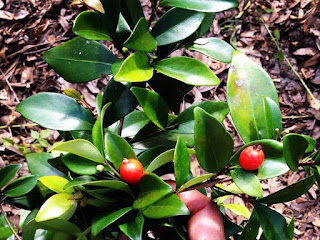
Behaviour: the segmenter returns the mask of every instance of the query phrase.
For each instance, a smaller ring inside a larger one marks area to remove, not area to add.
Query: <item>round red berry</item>
[[[136,159],[124,159],[120,167],[120,175],[123,180],[128,183],[132,185],[134,185],[138,184],[140,180],[144,173],[143,165]]]
[[[255,170],[259,168],[262,164],[264,160],[265,156],[263,151],[261,145],[252,145],[254,146],[249,146],[247,147],[241,152],[239,160],[239,163],[242,168],[246,170]]]

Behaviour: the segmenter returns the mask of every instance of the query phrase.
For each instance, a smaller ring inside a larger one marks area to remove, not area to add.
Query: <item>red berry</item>
[[[246,148],[241,152],[239,160],[239,163],[242,168],[246,170],[255,170],[259,168],[263,162],[265,157],[264,153],[262,150],[261,145],[254,145]]]
[[[137,160],[135,159],[124,159],[120,167],[120,175],[123,180],[128,183],[134,185],[138,184],[140,180],[144,173],[143,165]]]

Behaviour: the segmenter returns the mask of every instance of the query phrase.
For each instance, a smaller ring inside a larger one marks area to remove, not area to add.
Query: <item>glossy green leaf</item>
[[[127,23],[130,25],[131,29],[133,29],[139,20],[140,19],[145,16],[144,15],[143,10],[141,4],[139,0],[121,0],[121,12],[123,15]]]
[[[40,177],[38,180],[44,185],[51,190],[57,193],[73,193],[73,189],[71,188],[65,189],[64,186],[69,183],[69,182],[70,181],[65,178],[58,176],[43,176],[45,177]]]
[[[120,82],[142,82],[147,81],[151,78],[153,74],[153,70],[149,63],[149,60],[145,53],[140,52],[136,52],[132,54],[122,63],[118,73],[114,76],[114,80]]]
[[[224,227],[225,237],[227,238],[236,234],[242,231],[242,228],[228,219],[226,216],[222,215],[223,219],[223,223]]]
[[[120,1],[118,0],[101,0],[101,2],[105,11],[103,21],[107,23],[107,30],[108,34],[114,38],[116,37],[115,34],[117,27],[119,19],[120,9]]]
[[[105,148],[110,159],[116,168],[119,169],[121,164],[124,159],[125,158],[129,159],[134,158],[132,159],[137,159],[137,157],[135,153],[129,143],[121,137],[117,135],[110,132],[107,132],[105,136]]]
[[[257,176],[253,173],[249,171],[244,170],[240,168],[231,171],[231,175],[234,182],[241,191],[250,196],[257,197],[262,197],[263,191],[259,180]]]
[[[145,113],[154,124],[160,128],[163,129],[166,127],[168,119],[168,107],[166,103],[161,97],[161,96],[156,93],[146,89],[135,87],[134,87],[130,89],[136,97],[140,105],[143,109]]]
[[[147,124],[150,120],[144,111],[133,111],[124,118],[123,126],[121,134],[122,137],[131,137],[136,135],[143,127],[147,125]]]
[[[140,154],[138,157],[139,161],[141,162],[145,169],[146,169],[153,160],[158,156],[166,151],[171,149],[171,147],[169,146],[160,146],[162,145],[154,147],[148,149]]]
[[[315,161],[316,163],[320,163],[320,150],[318,150],[315,157]]]
[[[144,216],[145,216],[152,219],[158,219],[167,218],[180,215],[186,215],[190,214],[190,213],[188,209],[184,203],[182,202],[178,196],[174,194],[170,194],[170,195],[164,197],[158,201],[148,207],[142,212]]]
[[[285,188],[267,196],[261,199],[259,199],[259,202],[264,203],[269,205],[277,203],[282,203],[291,201],[299,197],[303,194],[307,192],[313,185],[315,182],[315,177],[312,175]]]
[[[113,210],[115,209],[113,209],[107,212],[97,215],[93,218],[92,229],[92,235],[95,236],[105,228],[127,213],[132,210],[132,207],[127,207],[125,208]]]
[[[204,181],[209,179],[215,174],[203,174],[205,175],[198,176],[194,178],[193,178],[186,183],[182,185],[178,191],[178,193],[181,192],[186,189],[197,184],[204,182]]]
[[[170,110],[177,114],[180,112],[180,106],[183,99],[187,92],[188,92],[194,87],[177,80],[159,73],[155,73],[152,78],[148,82],[148,83],[152,88],[155,92],[156,92],[164,99],[168,106]]]
[[[117,190],[129,193],[131,195],[133,195],[131,189],[128,184],[122,181],[112,180],[102,180],[98,181],[90,182],[83,184],[86,185],[101,187]]]
[[[116,35],[115,40],[117,40],[122,44],[126,41],[131,34],[132,32],[129,25],[128,24],[126,20],[122,14],[120,12],[119,19],[116,31]]]
[[[198,107],[194,109],[195,121],[195,148],[198,161],[202,168],[209,172],[216,173],[226,166],[233,152],[233,140],[230,134],[228,133],[220,122],[202,109]]]
[[[234,204],[222,204],[220,205],[228,209],[232,212],[237,215],[242,216],[248,219],[250,218],[250,212],[247,207],[243,206],[244,205]]]
[[[103,97],[99,92],[96,97],[96,109],[99,117],[101,115],[102,105],[102,101]]]
[[[21,164],[12,164],[7,166],[6,166],[1,169],[0,172],[0,189],[2,188],[10,182],[15,176],[19,170],[22,166]]]
[[[174,164],[175,174],[176,188],[179,188],[186,181],[190,171],[190,161],[189,152],[187,147],[184,141],[180,138],[178,138],[174,153]]]
[[[212,58],[222,62],[229,63],[232,61],[232,54],[235,49],[230,45],[226,42],[218,38],[200,38],[199,40],[198,38],[190,48],[192,50],[194,50],[206,55]]]
[[[240,237],[239,240],[256,240],[256,238],[258,234],[260,226],[259,218],[258,217],[257,213],[255,209],[253,209],[251,216],[249,220],[245,226],[245,227],[242,232]]]
[[[111,104],[112,103],[108,103],[103,106],[100,116],[97,119],[93,127],[92,132],[92,137],[93,143],[99,150],[102,155],[104,154],[104,129],[103,124],[105,113],[108,108]]]
[[[103,16],[104,15],[100,13],[95,11],[85,11],[81,13],[76,17],[73,27],[73,32],[77,35],[81,37],[83,37],[90,40],[112,40],[108,34],[106,33],[108,32],[107,25]]]
[[[185,1],[177,0],[161,0],[160,2],[162,6],[168,6],[181,8],[193,10],[203,12],[220,12],[233,8],[237,7],[239,3],[238,2],[237,0],[205,0],[201,1],[197,0],[183,0]]]
[[[197,30],[197,34],[199,38],[204,36],[210,29],[213,24],[214,19],[216,14],[214,13],[206,13],[205,17],[202,22],[198,29]]]
[[[308,148],[304,151],[307,153],[311,152],[315,149],[316,145],[316,140],[309,136],[305,135],[299,135],[303,137],[307,140],[308,144]]]
[[[60,171],[49,164],[48,161],[49,159],[53,159],[53,156],[49,153],[30,153],[26,155],[27,165],[28,163],[28,168],[31,173],[31,174],[36,175],[40,177],[45,176],[64,176],[64,174]]]
[[[263,230],[263,233],[268,240],[275,239],[287,240],[291,240],[289,236],[289,233],[287,229],[287,226],[285,218],[280,214],[273,210],[265,206],[259,204],[255,204],[255,209],[258,215],[261,226]]]
[[[94,162],[85,158],[80,157],[74,154],[67,154],[61,158],[62,162],[66,165],[68,169],[77,174],[82,175],[94,175],[98,173],[99,172],[96,167],[97,165],[98,164]]]
[[[128,38],[124,44],[124,46],[130,49],[137,51],[146,52],[146,53],[154,51],[157,45],[156,41],[149,31],[148,23],[147,22],[144,17],[140,18],[133,31],[129,38]]]
[[[106,111],[104,121],[104,128],[110,125],[118,120],[122,118],[131,112],[138,106],[138,102],[133,94],[130,90],[130,87],[124,86],[122,83],[116,82],[113,79],[109,81],[104,90],[103,97],[103,102],[102,106],[103,106],[110,102],[112,103]]]
[[[67,96],[61,94],[55,93],[39,93],[28,98],[18,104],[16,110],[28,119],[39,124],[40,125],[47,128],[66,131],[77,130],[91,130],[94,120],[89,111],[84,108],[73,99]]]
[[[59,193],[61,194],[56,194],[52,196],[43,204],[38,213],[35,219],[38,222],[44,221],[56,218],[60,218],[65,214],[70,211],[71,212],[69,217],[71,217],[73,214],[75,210],[77,205],[74,201],[74,200],[70,199],[72,196],[72,194],[66,193]]]
[[[293,239],[294,235],[294,228],[295,230],[294,223],[294,218],[293,216],[290,222],[287,227],[287,230],[289,235],[289,239]]]
[[[181,56],[177,57],[173,57],[162,60],[154,63],[154,68],[159,72],[170,77],[177,79],[187,84],[198,86],[208,86],[217,85],[221,82],[216,75],[212,72],[208,66],[198,60],[188,57]]]
[[[299,166],[299,160],[302,158],[308,147],[308,142],[302,135],[296,134],[289,134],[283,137],[283,145],[284,157],[287,163],[291,170],[297,170]]]
[[[158,21],[155,25],[152,30],[152,34],[157,41],[158,46],[166,45],[177,42],[184,39],[188,37],[196,31],[199,27],[205,17],[204,13],[197,12],[178,8],[173,8],[165,13]]]
[[[277,139],[282,131],[282,117],[281,112],[279,107],[271,98],[263,96],[264,105],[266,121],[268,130],[267,129],[270,138]]]
[[[85,38],[77,37],[57,47],[55,47],[45,52],[43,56],[44,60],[60,75],[67,81],[74,83],[87,82],[101,77],[102,72],[108,76],[111,72],[111,66],[113,62],[117,60],[116,56],[103,45],[97,42],[84,39]]]
[[[167,163],[173,160],[174,158],[174,149],[170,149],[162,153],[153,160],[149,165],[145,171],[150,173],[154,171]]]
[[[265,71],[265,70],[255,63],[248,57],[244,54],[238,51],[234,51],[233,54],[231,66],[229,70],[227,88],[227,98],[231,115],[236,128],[241,137],[244,141],[246,143],[256,140],[270,138],[268,130],[268,123],[265,116],[263,96],[268,97],[274,101],[278,106],[278,98],[276,89],[269,75]]]
[[[24,195],[28,193],[35,187],[37,182],[37,177],[35,176],[31,175],[29,176],[21,177],[15,180],[6,187],[3,193],[5,196],[10,197],[18,197]]]
[[[129,238],[132,240],[141,240],[142,238],[142,233],[144,222],[144,218],[142,214],[137,214],[137,215],[133,217],[127,222],[123,223],[119,225],[120,230]]]
[[[320,185],[320,166],[314,166],[316,167],[312,169],[313,172],[316,180],[318,184],[319,187]]]
[[[140,210],[145,208],[149,206],[162,198],[166,195],[170,193],[172,190],[171,186],[167,184],[156,175],[151,173],[146,173],[141,179],[139,184],[140,188],[140,193],[136,200],[135,200],[133,204],[133,208],[136,209]]]
[[[9,237],[13,235],[13,233],[9,227],[0,227],[0,240],[5,240],[9,238]]]
[[[68,142],[63,142],[53,147],[50,151],[61,151],[65,152],[72,153],[79,156],[99,163],[103,163],[104,162],[104,158],[100,153],[98,149],[90,142],[86,140],[80,139],[75,139],[77,140],[66,141]]]

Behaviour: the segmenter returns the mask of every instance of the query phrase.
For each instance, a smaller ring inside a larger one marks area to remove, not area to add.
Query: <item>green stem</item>
[[[6,125],[0,126],[0,129],[10,128],[25,127],[29,127],[38,126],[38,124],[21,124],[19,125]]]
[[[121,180],[121,177],[117,170],[109,163],[107,159],[105,160],[105,164],[106,164],[109,169],[110,167],[110,169],[114,174],[115,172],[115,175],[119,177]]]

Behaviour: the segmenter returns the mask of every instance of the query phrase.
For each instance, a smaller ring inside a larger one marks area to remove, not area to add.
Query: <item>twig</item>
[[[248,197],[247,196],[233,193],[219,187],[215,186],[213,187],[220,191],[224,192],[230,195],[236,196],[243,199],[244,200],[249,203],[254,202],[256,202],[256,200],[252,198]]]
[[[9,81],[1,69],[0,68],[1,73],[3,76],[6,82],[9,87],[9,88],[13,94],[17,102],[20,103],[20,101],[17,96],[11,85]]]
[[[12,226],[8,218],[7,217],[7,216],[4,210],[3,209],[1,203],[0,205],[0,209],[3,214],[3,216],[10,229],[18,240],[21,240],[20,236],[18,234]]]
[[[124,118],[121,118],[119,124],[118,131],[118,135],[121,136],[122,131],[124,122]]]
[[[281,118],[286,119],[296,119],[305,118],[314,117],[311,115],[304,115],[300,116],[284,116]]]
[[[38,124],[34,124],[36,123],[32,124],[27,124],[13,125],[6,125],[0,126],[0,129],[11,128],[25,127],[29,127],[38,126]]]
[[[320,103],[314,96],[311,91],[306,84],[300,75],[295,69],[287,57],[286,57],[284,53],[283,56],[288,65],[296,76],[297,76],[301,83],[304,87],[313,100],[320,105]],[[272,40],[276,46],[277,50],[283,52],[279,45],[278,41],[275,38],[272,34],[268,26],[265,21],[261,18],[261,20],[265,27]]]
[[[113,168],[109,162],[107,161],[109,160],[105,160],[105,164],[106,164],[108,168],[111,168],[109,169],[113,172],[121,179],[121,177],[117,170],[114,169],[116,168]]]

